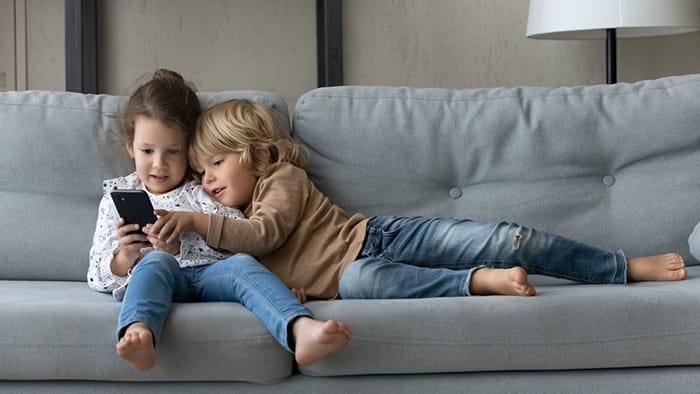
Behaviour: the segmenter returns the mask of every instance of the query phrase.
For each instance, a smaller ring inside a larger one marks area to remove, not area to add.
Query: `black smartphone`
[[[154,223],[157,219],[150,199],[145,191],[141,190],[127,190],[115,189],[110,193],[120,217],[124,218],[126,224],[139,224],[141,228],[150,223]],[[141,230],[130,233],[141,233]]]

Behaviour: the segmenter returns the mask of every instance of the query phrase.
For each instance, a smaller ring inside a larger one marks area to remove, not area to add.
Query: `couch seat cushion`
[[[54,281],[0,281],[0,314],[2,321],[0,332],[0,380],[99,380],[122,381],[206,381],[231,380],[265,383],[281,380],[292,374],[293,358],[268,333],[259,319],[238,303],[208,303],[174,304],[157,348],[158,361],[155,368],[147,372],[137,371],[119,358],[115,351],[115,331],[120,304],[109,295],[90,291],[84,282]]]
[[[309,303],[317,318],[342,320],[352,327],[354,335],[349,345],[315,365],[301,368],[302,373],[316,376],[516,370],[551,370],[684,365],[700,365],[700,266],[689,268],[689,279],[678,282],[652,282],[623,285],[585,285],[542,277],[532,277],[539,294],[531,298],[498,296],[407,300],[345,300]]]

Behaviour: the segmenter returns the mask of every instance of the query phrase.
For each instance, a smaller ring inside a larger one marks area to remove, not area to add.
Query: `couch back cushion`
[[[128,174],[135,169],[121,141],[121,126],[119,112],[125,97],[106,95],[89,95],[66,92],[28,91],[0,93],[0,207],[3,219],[0,229],[0,279],[55,280],[85,280],[88,264],[88,252],[91,245],[97,214],[97,207],[102,194],[102,180]],[[248,98],[266,102],[280,112],[285,120],[290,117],[284,100],[270,93],[250,91],[232,91],[215,93],[200,93],[202,107],[231,98]]]
[[[700,215],[700,74],[626,84],[553,88],[525,87],[457,90],[392,87],[336,87],[313,90],[299,99],[293,117],[294,136],[311,151],[308,172],[319,188],[346,210],[371,215],[422,215],[467,218],[485,222],[509,221],[566,236],[605,248],[622,248],[630,257],[678,250],[691,265],[697,263],[688,252],[687,239]]]

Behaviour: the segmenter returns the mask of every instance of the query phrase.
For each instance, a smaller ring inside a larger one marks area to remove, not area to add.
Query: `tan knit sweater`
[[[278,163],[271,166],[265,174],[259,178],[254,190],[251,204],[245,210],[246,219],[230,219],[220,215],[210,215],[207,242],[209,246],[234,252],[242,252],[255,256],[289,287],[304,288],[309,297],[324,299],[337,297],[340,277],[344,268],[358,257],[365,237],[367,221],[366,217],[360,214],[349,215],[320,192],[308,178],[305,171],[288,163]]]

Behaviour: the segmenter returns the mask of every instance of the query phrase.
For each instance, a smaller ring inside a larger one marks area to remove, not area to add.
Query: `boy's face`
[[[154,194],[161,194],[171,191],[180,185],[187,174],[188,164],[184,135],[179,129],[173,128],[158,120],[144,116],[136,116],[135,121],[134,141],[126,147],[129,153],[135,161],[137,175],[148,191]]]
[[[220,203],[230,207],[239,207],[244,208],[251,202],[254,188],[257,182],[257,177],[240,162],[240,153],[224,153],[202,158],[198,164],[197,172],[201,174],[203,189]]]

